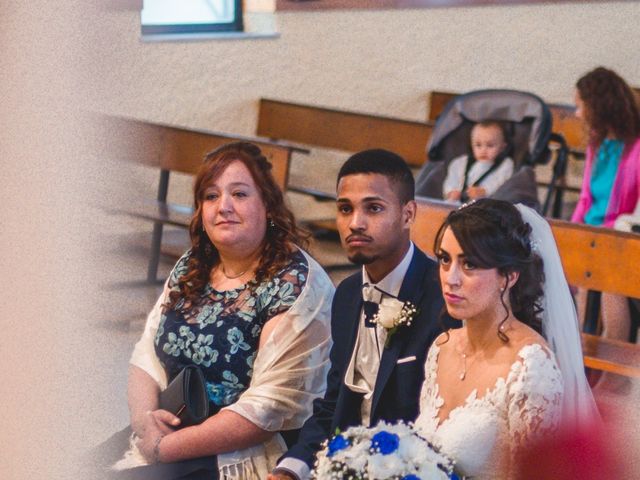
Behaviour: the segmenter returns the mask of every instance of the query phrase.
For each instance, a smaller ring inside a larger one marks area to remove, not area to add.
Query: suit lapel
[[[361,281],[358,285],[358,290],[354,290],[347,304],[347,307],[344,312],[346,321],[351,322],[347,324],[349,328],[345,331],[349,336],[349,341],[346,345],[346,349],[344,361],[345,371],[349,364],[355,347],[363,302],[361,286]],[[342,382],[344,383],[344,378],[341,378]]]
[[[401,288],[398,295],[398,299],[405,302],[408,301],[417,306],[420,305],[422,298],[426,293],[423,287],[423,280],[427,264],[425,254],[415,247],[413,257],[403,281]],[[384,349],[376,381],[372,403],[372,418],[383,390],[395,366],[402,348],[405,344],[402,326],[391,339],[389,347]]]

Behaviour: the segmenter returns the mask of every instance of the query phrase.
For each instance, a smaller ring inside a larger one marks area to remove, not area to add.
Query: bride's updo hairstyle
[[[519,320],[541,333],[541,324],[539,315],[542,311],[541,303],[544,278],[542,258],[533,251],[530,239],[531,229],[530,225],[524,222],[520,213],[512,204],[504,201],[484,198],[465,205],[451,212],[436,234],[434,252],[438,254],[444,232],[449,227],[464,253],[467,260],[478,268],[487,269],[496,268],[500,274],[506,277],[510,272],[519,272],[519,278],[509,291],[509,303],[514,316]],[[498,327],[498,335],[505,343],[509,339],[500,329],[509,316],[509,311],[504,298],[506,290],[501,293],[500,300],[505,310],[505,316]]]

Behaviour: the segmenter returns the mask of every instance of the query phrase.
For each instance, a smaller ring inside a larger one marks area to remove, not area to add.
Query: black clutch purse
[[[184,427],[198,424],[204,421],[208,417],[209,411],[209,403],[205,383],[204,376],[201,370],[195,365],[188,365],[172,380],[165,390],[160,393],[159,398],[159,407],[172,413],[181,419],[180,427]]]

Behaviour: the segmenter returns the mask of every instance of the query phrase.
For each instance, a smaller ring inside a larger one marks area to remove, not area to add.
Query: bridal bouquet
[[[352,427],[325,442],[322,450],[318,453],[313,475],[316,480],[341,480],[345,479],[364,480],[445,480],[451,478],[457,478],[453,472],[453,461],[440,453],[428,442],[419,436],[411,424],[389,424],[381,422],[373,428],[360,426]]]

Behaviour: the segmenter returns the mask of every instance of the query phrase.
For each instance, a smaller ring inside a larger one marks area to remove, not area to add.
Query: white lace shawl
[[[224,408],[240,415],[264,430],[275,431],[300,428],[312,412],[312,401],[323,394],[326,387],[326,375],[329,365],[331,304],[335,288],[330,279],[317,262],[303,251],[309,266],[307,281],[294,304],[282,316],[278,324],[256,355],[252,378],[249,386],[234,404]],[[277,436],[269,442],[241,451],[222,454],[218,456],[221,478],[265,478],[285,449],[282,440]],[[161,315],[161,307],[168,292],[165,284],[165,290],[148,316],[143,335],[135,347],[130,362],[150,375],[163,390],[167,384],[166,375],[155,353],[154,342]]]

